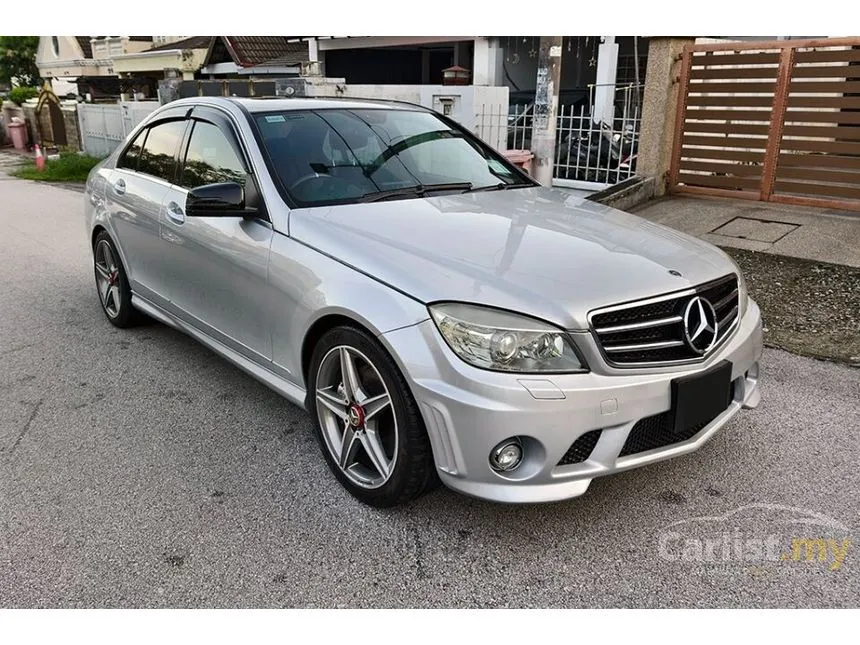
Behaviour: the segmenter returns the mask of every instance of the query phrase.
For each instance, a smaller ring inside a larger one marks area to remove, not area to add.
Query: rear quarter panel
[[[109,179],[113,169],[109,158],[104,160],[90,171],[85,187],[84,198],[84,211],[86,231],[88,241],[91,245],[94,230],[99,226],[105,228],[113,235],[108,216],[105,197]]]

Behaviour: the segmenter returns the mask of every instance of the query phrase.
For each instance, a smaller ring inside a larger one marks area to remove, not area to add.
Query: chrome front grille
[[[597,310],[590,314],[591,328],[608,363],[615,366],[631,367],[702,360],[704,356],[692,348],[685,338],[683,314],[691,299],[698,296],[708,301],[714,309],[717,321],[717,336],[711,352],[725,340],[737,323],[739,306],[738,278],[733,274],[692,289]]]

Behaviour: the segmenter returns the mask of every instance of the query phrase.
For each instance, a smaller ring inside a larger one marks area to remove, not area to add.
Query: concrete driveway
[[[764,353],[763,406],[740,417],[696,454],[595,482],[583,498],[564,503],[525,507],[494,505],[440,490],[403,509],[382,512],[361,506],[344,492],[325,468],[306,414],[182,334],[157,324],[121,332],[108,324],[98,306],[82,217],[82,195],[59,188],[0,178],[0,607],[359,606],[857,606],[860,599],[860,440],[860,370],[768,350]]]
[[[631,210],[637,215],[697,236],[715,245],[849,266],[860,267],[860,212],[801,206],[718,197],[675,194],[644,203]]]

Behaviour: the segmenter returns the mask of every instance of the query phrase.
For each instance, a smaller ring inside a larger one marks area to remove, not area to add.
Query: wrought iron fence
[[[599,86],[591,85],[581,100],[560,105],[558,109],[554,167],[554,184],[599,188],[621,182],[635,174],[641,116],[642,85],[629,84],[615,87],[614,118],[602,120],[595,112],[595,97]],[[508,150],[531,149],[534,104],[512,103],[505,115],[497,108],[490,108],[476,116],[474,132],[491,145],[499,141],[504,141]]]

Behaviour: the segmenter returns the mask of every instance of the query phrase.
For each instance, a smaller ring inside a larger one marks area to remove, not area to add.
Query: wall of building
[[[37,52],[36,62],[43,77],[74,77],[82,75],[95,73],[94,67],[84,65],[83,54],[74,36],[57,36],[59,48],[58,56],[54,54],[51,36],[41,36]]]
[[[539,41],[538,37],[500,37],[499,42],[503,52],[503,72],[504,82],[513,91],[534,91],[536,83]],[[597,47],[599,43],[599,36],[565,38],[562,51],[561,78],[561,88],[566,89],[580,88],[595,82],[596,74]],[[593,57],[594,65],[589,64]]]
[[[513,91],[534,91],[536,82],[537,66],[537,51],[540,39],[536,37],[519,37],[500,37],[498,40],[502,50],[503,75],[504,83]],[[562,51],[561,90],[583,89],[596,82],[598,52],[601,36],[565,37]],[[635,78],[633,37],[617,37],[615,42],[619,45],[618,84],[633,83]],[[640,80],[644,82],[648,47],[648,38],[638,38],[638,45],[640,64]]]
[[[193,79],[193,73],[202,67],[207,50],[203,49],[186,49],[184,50],[170,50],[148,53],[131,54],[117,57],[113,61],[114,71],[118,74],[145,73],[152,73],[160,77],[165,69],[178,69],[184,73],[189,73]]]
[[[349,83],[366,84],[382,83],[391,84],[419,84],[425,79],[430,83],[442,83],[442,70],[454,64],[454,45],[435,45],[431,47],[360,49],[349,49],[326,51],[324,57],[325,71],[328,77],[343,78]],[[472,67],[469,63],[463,67]]]
[[[421,105],[447,115],[498,149],[506,149],[506,129],[498,127],[498,121],[508,112],[509,92],[508,87],[428,85],[348,84],[339,79],[326,78],[313,80],[305,79],[301,83],[307,83],[301,95],[320,97],[331,96],[404,101]],[[487,115],[494,115],[496,119],[488,119]]]
[[[152,45],[152,41],[135,40],[131,40],[126,36],[119,36],[115,37],[101,37],[91,40],[91,45],[94,59],[112,59],[116,56],[120,56],[125,54],[138,53],[150,48]]]

